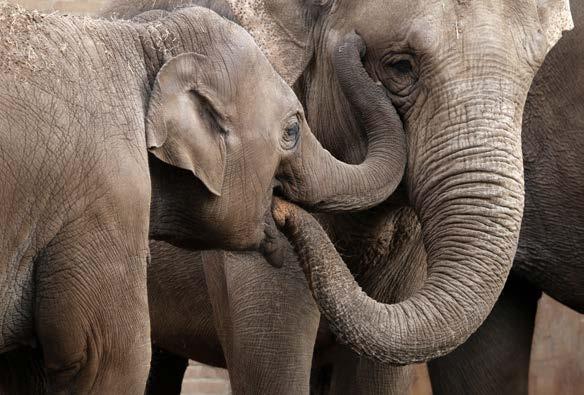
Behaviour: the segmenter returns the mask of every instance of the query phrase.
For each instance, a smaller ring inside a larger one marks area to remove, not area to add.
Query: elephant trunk
[[[379,303],[370,298],[361,290],[322,229],[311,216],[289,205],[274,211],[276,220],[293,243],[304,266],[316,300],[334,332],[358,353],[383,363],[408,364],[428,360],[445,354],[464,342],[478,327],[489,313],[502,290],[513,260],[522,216],[524,194],[519,122],[521,110],[516,101],[506,99],[490,100],[473,89],[470,95],[459,95],[461,107],[449,110],[463,114],[463,121],[445,125],[444,119],[449,120],[451,112],[444,111],[445,116],[433,117],[424,133],[418,151],[410,152],[408,176],[411,197],[421,222],[424,242],[428,259],[428,278],[423,288],[409,299],[393,305]],[[486,120],[487,113],[494,114]]]
[[[401,121],[395,109],[381,87],[377,86],[367,73],[361,62],[361,55],[365,47],[360,37],[353,33],[335,50],[333,61],[340,85],[349,101],[358,121],[363,126],[368,142],[368,154],[361,164],[353,165],[337,160],[329,151],[325,150],[306,126],[298,153],[283,168],[278,177],[282,183],[282,187],[287,198],[313,210],[330,212],[364,210],[383,201],[393,193],[403,176],[406,159],[405,135]]]

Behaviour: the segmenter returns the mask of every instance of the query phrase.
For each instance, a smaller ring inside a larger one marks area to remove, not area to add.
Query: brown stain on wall
[[[537,318],[536,332],[534,338],[531,362],[529,391],[530,395],[567,395],[584,393],[584,315],[579,314],[544,296],[540,302]],[[220,394],[230,394],[228,377],[225,371],[206,367],[199,364],[192,364],[186,374],[182,393],[187,395]],[[7,2],[21,5],[29,9],[37,9],[48,12],[57,10],[67,13],[82,15],[92,15],[108,4],[112,4],[112,0],[10,0]],[[414,395],[429,395],[431,391],[425,366],[420,364],[416,370],[410,393]]]

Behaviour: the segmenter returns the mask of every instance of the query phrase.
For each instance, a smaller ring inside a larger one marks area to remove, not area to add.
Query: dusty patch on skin
[[[72,50],[58,33],[88,32],[98,28],[103,24],[101,20],[88,17],[80,17],[61,15],[57,13],[45,14],[35,11],[26,10],[17,5],[0,2],[0,51],[3,55],[0,59],[0,67],[5,75],[10,74],[14,78],[24,78],[31,73],[37,73],[43,70],[53,72],[56,66],[64,57],[63,55]]]
[[[37,52],[34,44],[41,38],[39,32],[39,24],[44,20],[45,16],[36,11],[29,11],[25,10],[19,6],[9,4],[5,2],[0,2],[0,52],[4,53],[0,60],[0,67],[5,71],[9,71],[15,68],[15,66],[25,66],[26,68],[34,71],[40,61],[44,61]]]
[[[150,35],[152,42],[152,50],[156,51],[163,54],[164,60],[165,64],[172,56],[173,51],[177,48],[178,39],[170,32],[166,26],[159,22],[153,22],[146,25],[146,29]]]
[[[285,5],[285,1],[253,0],[226,0],[239,23],[253,36],[257,44],[276,70],[288,84],[293,84],[301,73],[311,56],[311,49],[308,44],[307,37],[302,37],[306,32],[300,34],[292,29],[279,19],[277,10]],[[294,67],[289,63],[289,59],[297,59]],[[296,18],[303,18],[302,14],[298,13]],[[290,7],[290,12],[296,8]]]
[[[538,0],[540,18],[544,27],[546,38],[550,47],[553,47],[562,36],[564,31],[568,31],[574,29],[574,25],[569,0]]]

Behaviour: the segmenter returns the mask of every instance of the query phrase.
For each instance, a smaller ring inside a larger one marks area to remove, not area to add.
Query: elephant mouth
[[[270,210],[266,214],[264,226],[264,237],[261,242],[259,248],[259,252],[263,255],[270,265],[277,268],[282,268],[284,261],[284,254],[289,243],[287,239],[278,229],[275,223]]]

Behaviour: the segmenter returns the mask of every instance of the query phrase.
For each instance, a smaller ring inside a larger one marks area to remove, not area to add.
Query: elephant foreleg
[[[143,394],[147,377],[151,351],[146,286],[146,268],[147,238],[136,240],[131,239],[132,233],[112,225],[104,232],[102,224],[88,217],[88,221],[77,221],[68,225],[46,250],[46,260],[37,263],[36,275],[35,328],[42,356],[49,392],[57,394]]]
[[[334,365],[332,375],[330,394],[378,395],[401,394],[407,393],[412,380],[414,366],[393,366],[380,364],[358,356],[350,350],[344,348],[339,352],[338,359],[339,362]]]
[[[289,250],[289,256],[281,270],[271,267],[260,254],[210,253],[204,257],[205,273],[213,307],[213,313],[217,330],[224,352],[234,394],[266,394],[293,395],[308,394],[311,365],[314,345],[320,317],[317,307],[312,298],[304,277],[298,264]]]

